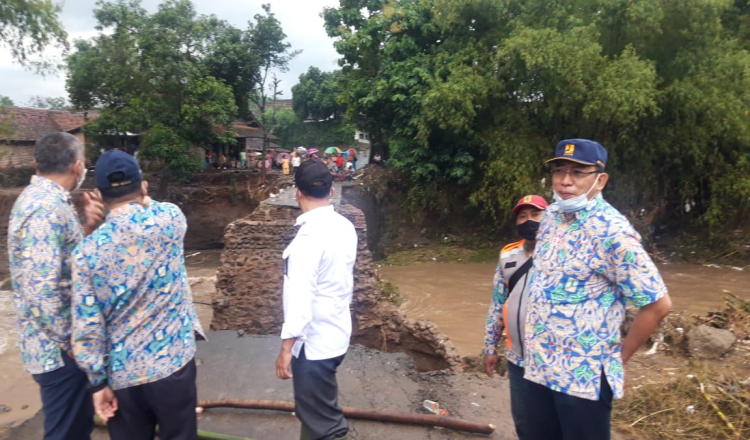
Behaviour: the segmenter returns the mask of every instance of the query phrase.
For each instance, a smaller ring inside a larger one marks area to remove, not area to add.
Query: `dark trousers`
[[[41,393],[42,409],[44,416],[44,440],[89,440],[93,427],[94,412],[92,399],[88,389],[88,381],[85,373],[78,368],[74,360],[63,352],[62,356],[64,363],[63,367],[50,372],[33,375],[33,379],[39,384]]]
[[[196,368],[194,359],[181,369],[169,376],[154,382],[114,391],[118,404],[118,410],[113,418],[109,420],[107,426],[111,440],[153,440],[157,424],[159,428],[159,439],[164,440],[197,440],[197,422],[195,410],[197,403]]]
[[[527,381],[526,392],[524,400],[525,406],[531,410],[526,413],[525,422],[525,428],[528,434],[528,439],[537,440],[610,440],[610,421],[613,393],[603,373],[601,377],[601,389],[598,402],[576,397],[552,390],[542,385]]]
[[[525,440],[529,438],[526,426],[528,416],[527,412],[525,399],[528,392],[527,388],[531,382],[523,378],[525,369],[516,365],[511,362],[507,362],[510,389],[511,411],[515,426],[516,432],[520,440]]]
[[[348,431],[348,425],[338,404],[338,387],[336,377],[336,372],[345,355],[323,360],[307,360],[303,346],[298,357],[292,357],[292,371],[296,414],[303,426],[303,432],[313,440],[330,440],[345,436]]]

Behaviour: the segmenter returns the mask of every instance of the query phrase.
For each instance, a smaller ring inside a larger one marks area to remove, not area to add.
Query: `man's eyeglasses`
[[[550,170],[553,177],[561,178],[568,174],[574,179],[582,179],[589,175],[599,173],[599,170],[589,171],[583,171],[578,169],[574,169],[568,170],[560,168],[555,168]]]

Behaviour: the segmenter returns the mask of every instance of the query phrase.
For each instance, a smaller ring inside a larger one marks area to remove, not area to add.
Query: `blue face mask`
[[[596,185],[601,174],[597,174],[597,176],[591,188],[585,193],[576,197],[565,200],[560,197],[557,193],[553,191],[553,198],[560,208],[562,212],[567,213],[577,212],[585,207],[589,201],[588,194],[593,190]]]

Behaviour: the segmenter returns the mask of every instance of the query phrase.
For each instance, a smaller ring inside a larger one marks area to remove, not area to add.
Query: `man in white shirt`
[[[312,159],[302,163],[295,174],[296,197],[303,214],[298,217],[296,223],[300,230],[283,254],[285,274],[283,292],[284,322],[281,333],[282,346],[276,362],[276,374],[281,379],[293,379],[296,414],[302,424],[300,440],[347,440],[348,426],[337,401],[338,395],[336,372],[349,347],[352,325],[349,307],[352,299],[353,287],[353,271],[357,250],[357,234],[351,222],[333,210],[330,200],[334,193],[332,175],[320,160]]]

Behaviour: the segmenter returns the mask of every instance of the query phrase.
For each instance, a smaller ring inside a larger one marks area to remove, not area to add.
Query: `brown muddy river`
[[[483,348],[484,324],[491,297],[492,284],[495,262],[474,264],[463,264],[435,263],[396,267],[382,267],[378,269],[382,276],[396,285],[406,300],[401,308],[411,319],[431,319],[451,338],[461,355],[479,355]],[[742,271],[729,268],[710,267],[693,264],[662,264],[659,268],[671,295],[675,310],[692,314],[704,314],[709,311],[722,308],[725,291],[729,291],[745,299],[750,299],[750,268]]]

